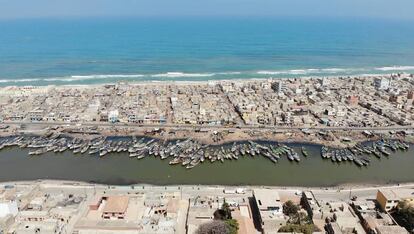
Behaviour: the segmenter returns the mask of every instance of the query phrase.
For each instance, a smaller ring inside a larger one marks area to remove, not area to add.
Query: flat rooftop
[[[125,213],[128,207],[129,199],[129,197],[127,196],[111,196],[107,198],[105,206],[103,210],[103,213]]]
[[[259,209],[268,209],[268,207],[277,207],[281,206],[279,192],[275,190],[269,189],[255,189],[254,191],[254,195],[256,199]]]

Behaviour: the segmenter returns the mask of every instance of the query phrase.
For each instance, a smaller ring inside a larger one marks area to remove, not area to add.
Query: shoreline
[[[194,187],[203,188],[238,188],[242,187],[249,188],[262,188],[288,190],[305,190],[309,189],[316,190],[318,189],[326,191],[329,190],[347,190],[345,189],[369,190],[379,188],[391,188],[410,187],[414,187],[414,182],[390,183],[348,183],[329,186],[282,186],[260,185],[233,185],[211,184],[212,185],[204,184],[170,184],[166,185],[160,184],[142,183],[123,185],[114,184],[96,183],[84,181],[69,180],[51,179],[37,179],[35,180],[11,181],[4,182],[0,182],[0,186],[4,186],[12,184],[16,185],[20,185],[47,184],[65,186],[87,186],[114,187],[147,187],[165,188],[163,187],[171,188],[175,187],[190,188]]]
[[[255,77],[245,78],[223,79],[220,78],[216,79],[206,79],[207,77],[200,77],[199,76],[200,80],[174,80],[176,77],[169,79],[161,80],[150,80],[152,79],[135,81],[133,80],[117,80],[110,82],[95,83],[87,84],[56,84],[34,85],[12,85],[2,86],[0,82],[0,89],[4,88],[23,87],[27,86],[28,87],[51,88],[97,88],[109,85],[114,85],[120,83],[126,83],[130,85],[140,86],[144,85],[196,85],[212,83],[227,82],[240,82],[257,81],[278,80],[301,79],[312,79],[325,78],[329,79],[342,78],[371,78],[381,76],[390,76],[394,74],[411,74],[409,73],[405,73],[403,69],[402,71],[397,71],[394,73],[358,74],[329,75],[310,75],[308,76],[299,74],[294,77],[272,77],[270,73],[268,77]],[[93,76],[91,75],[84,75],[87,76]],[[58,82],[60,80],[55,80]]]
[[[70,84],[65,84],[71,82],[78,81],[95,80],[91,77],[96,76],[96,79],[105,79],[98,75],[79,75],[79,77],[89,77],[84,79],[74,78],[70,78],[73,76],[63,76],[52,79],[55,82],[63,82],[63,84],[54,84],[32,85],[23,84],[19,85],[18,82],[13,82],[17,85],[1,85],[3,83],[14,83],[12,82],[0,82],[0,88],[19,87],[29,86],[47,88],[77,88],[96,87],[108,85],[113,85],[119,83],[127,83],[130,85],[155,85],[159,84],[166,85],[179,85],[206,84],[212,82],[237,82],[256,81],[275,80],[298,79],[311,79],[326,78],[330,79],[339,78],[352,78],[356,77],[363,78],[371,78],[381,76],[390,76],[394,74],[410,74],[411,69],[398,69],[399,66],[395,66],[395,70],[383,70],[385,73],[376,73],[334,74],[324,73],[317,75],[309,75],[298,73],[299,74],[284,74],[282,69],[281,73],[268,70],[252,72],[253,74],[266,76],[268,77],[260,77],[230,78],[223,78],[211,79],[211,76],[196,76],[201,73],[179,73],[183,76],[168,76],[168,71],[164,76],[154,76],[148,75],[148,79],[142,80],[131,80],[130,74],[125,74],[125,76],[108,74],[102,76],[114,76],[115,81],[85,84],[78,83]],[[48,83],[52,81],[49,77],[40,77],[36,78],[20,78],[15,80],[21,79],[25,81],[33,80],[37,80]],[[312,70],[312,69],[295,69],[291,71],[301,71]],[[204,73],[207,74],[214,74],[219,75],[222,73],[218,72],[219,73]],[[243,72],[239,74],[230,74],[234,72],[230,72],[228,74],[235,75],[239,75]],[[67,82],[65,79],[74,79]],[[189,76],[192,74],[197,74],[193,77]],[[243,71],[247,73],[252,71]],[[58,79],[62,77],[62,81]],[[394,68],[392,67],[384,67],[387,68]],[[279,75],[287,75],[285,76],[278,76]],[[382,70],[376,70],[377,72]],[[173,74],[176,72],[170,72]],[[74,77],[78,77],[76,74]],[[291,75],[291,77],[286,76]],[[204,78],[204,80],[199,80]],[[159,75],[163,74],[155,74]]]
[[[385,140],[399,140],[410,144],[414,144],[414,138],[404,137],[375,137],[363,139],[353,139],[352,141],[346,142],[340,145],[334,142],[311,140],[290,139],[269,138],[251,137],[235,139],[224,139],[219,142],[215,142],[207,141],[193,137],[164,137],[145,134],[140,135],[134,134],[118,135],[104,134],[89,135],[69,134],[65,133],[61,136],[68,138],[75,138],[84,140],[88,140],[95,139],[100,137],[117,138],[127,138],[136,137],[143,138],[154,139],[165,142],[170,142],[180,140],[185,140],[189,139],[194,140],[206,145],[215,147],[237,143],[252,141],[257,142],[266,142],[275,143],[290,144],[305,145],[324,146],[329,147],[335,149],[343,149],[351,147],[360,144],[377,141],[382,139]],[[45,135],[39,134],[27,133],[29,134],[20,134],[0,135],[0,139],[3,138],[8,138],[22,136],[26,136],[41,137]]]

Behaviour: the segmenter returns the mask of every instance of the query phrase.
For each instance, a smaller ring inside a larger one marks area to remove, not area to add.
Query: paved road
[[[348,185],[337,187],[316,188],[296,187],[259,186],[238,186],[206,185],[177,185],[163,186],[139,184],[132,186],[119,186],[97,185],[85,183],[84,182],[58,181],[40,180],[36,182],[44,188],[60,190],[63,188],[70,189],[79,193],[85,192],[86,190],[105,191],[108,193],[131,192],[153,192],[157,193],[170,192],[180,192],[185,197],[197,195],[202,196],[204,195],[209,196],[239,196],[241,197],[252,194],[252,191],[257,188],[265,188],[274,189],[280,191],[296,192],[298,191],[311,190],[316,195],[325,200],[341,200],[346,201],[350,199],[350,193],[352,197],[355,195],[360,198],[374,198],[378,189],[414,188],[414,183],[409,183],[398,185],[378,185],[376,186]],[[237,188],[243,188],[246,194],[224,194],[224,189],[230,190],[234,190]],[[9,183],[0,183],[1,184],[13,184],[20,185],[25,183],[23,182],[11,182]]]
[[[57,122],[41,122],[19,121],[6,121],[2,124],[11,125],[33,125],[46,127],[53,126],[69,126],[76,127],[74,126],[95,127],[117,127],[140,128],[174,128],[187,129],[192,130],[198,128],[206,128],[218,130],[234,130],[238,129],[253,130],[278,130],[282,131],[287,130],[298,130],[305,129],[305,127],[295,126],[249,126],[243,125],[235,127],[236,126],[222,126],[200,125],[172,124],[136,124],[130,123],[126,124],[118,123],[114,124],[107,122],[91,122],[79,123]],[[371,131],[387,131],[410,130],[414,130],[414,126],[398,126],[378,127],[332,127],[328,126],[306,127],[306,129],[315,130],[339,130],[358,131],[362,131],[366,130]]]

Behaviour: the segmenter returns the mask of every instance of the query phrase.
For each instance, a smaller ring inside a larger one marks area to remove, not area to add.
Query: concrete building
[[[254,190],[254,197],[258,206],[259,210],[264,211],[272,210],[273,211],[282,212],[283,210],[283,205],[280,201],[279,193],[278,192],[274,190],[262,189],[258,189]]]
[[[0,202],[0,218],[3,218],[9,215],[16,216],[18,212],[18,208],[17,203],[16,201],[2,201],[4,202]]]
[[[259,214],[257,214],[264,233],[273,233],[281,227],[286,225],[288,218],[283,213],[283,205],[281,202],[280,197],[278,191],[273,190],[269,189],[255,189],[253,192],[254,197],[257,207]]]
[[[389,211],[391,210],[397,206],[399,201],[406,201],[413,202],[414,200],[414,189],[401,189],[395,190],[380,189],[377,193],[376,199],[382,210]]]
[[[119,121],[119,111],[117,110],[112,110],[114,111],[110,111],[108,115],[108,121],[112,123],[115,123]]]
[[[409,234],[409,232],[404,228],[400,226],[394,225],[392,226],[380,226],[376,228],[376,234]]]
[[[329,86],[330,84],[330,80],[327,78],[321,78],[320,81],[320,85],[323,86]]]
[[[360,98],[356,95],[349,95],[346,100],[346,103],[351,106],[354,106],[358,105],[359,99]]]
[[[44,120],[43,119],[44,115],[44,111],[42,110],[33,110],[28,113],[30,121],[35,122]]]
[[[102,216],[105,219],[123,219],[125,218],[125,214],[128,207],[129,199],[129,197],[125,196],[111,196],[107,198],[106,199],[105,205],[103,209]]]
[[[276,81],[278,82],[274,82],[271,87],[272,87],[272,88],[275,92],[279,94],[283,93],[284,89],[284,86],[282,81]]]
[[[329,221],[325,227],[328,233],[332,234],[337,233],[348,233],[361,234],[365,233],[364,229],[360,221],[358,216],[354,213],[352,209],[348,204],[344,202],[339,201],[337,202],[328,202],[328,208],[330,212],[330,216]]]
[[[389,88],[390,86],[390,79],[388,78],[382,77],[378,77],[380,78],[375,78],[374,83],[375,88],[378,90],[385,90]]]
[[[58,222],[54,220],[47,220],[49,221],[35,222],[24,222],[20,223],[14,231],[13,233],[16,234],[54,234],[59,233],[59,229]]]

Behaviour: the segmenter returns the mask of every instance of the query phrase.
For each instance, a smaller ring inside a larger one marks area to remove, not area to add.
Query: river
[[[139,160],[135,158],[129,158],[127,153],[109,154],[102,158],[88,155],[76,155],[68,151],[61,153],[48,153],[41,156],[28,156],[28,149],[21,149],[16,147],[3,149],[0,153],[0,182],[12,181],[44,179],[72,180],[110,184],[131,184],[142,183],[167,185],[176,184],[209,184],[232,185],[261,185],[284,186],[332,186],[340,184],[363,184],[367,183],[378,184],[406,182],[414,182],[413,168],[414,162],[414,151],[412,147],[407,151],[399,151],[381,159],[371,156],[371,164],[367,167],[358,167],[352,162],[335,163],[320,157],[320,146],[314,145],[305,145],[310,155],[306,158],[302,157],[301,163],[291,162],[284,158],[275,164],[264,157],[242,157],[238,160],[211,163],[206,162],[192,169],[186,169],[180,165],[170,166],[168,161],[150,157]],[[299,145],[289,145],[295,148],[300,153]]]

